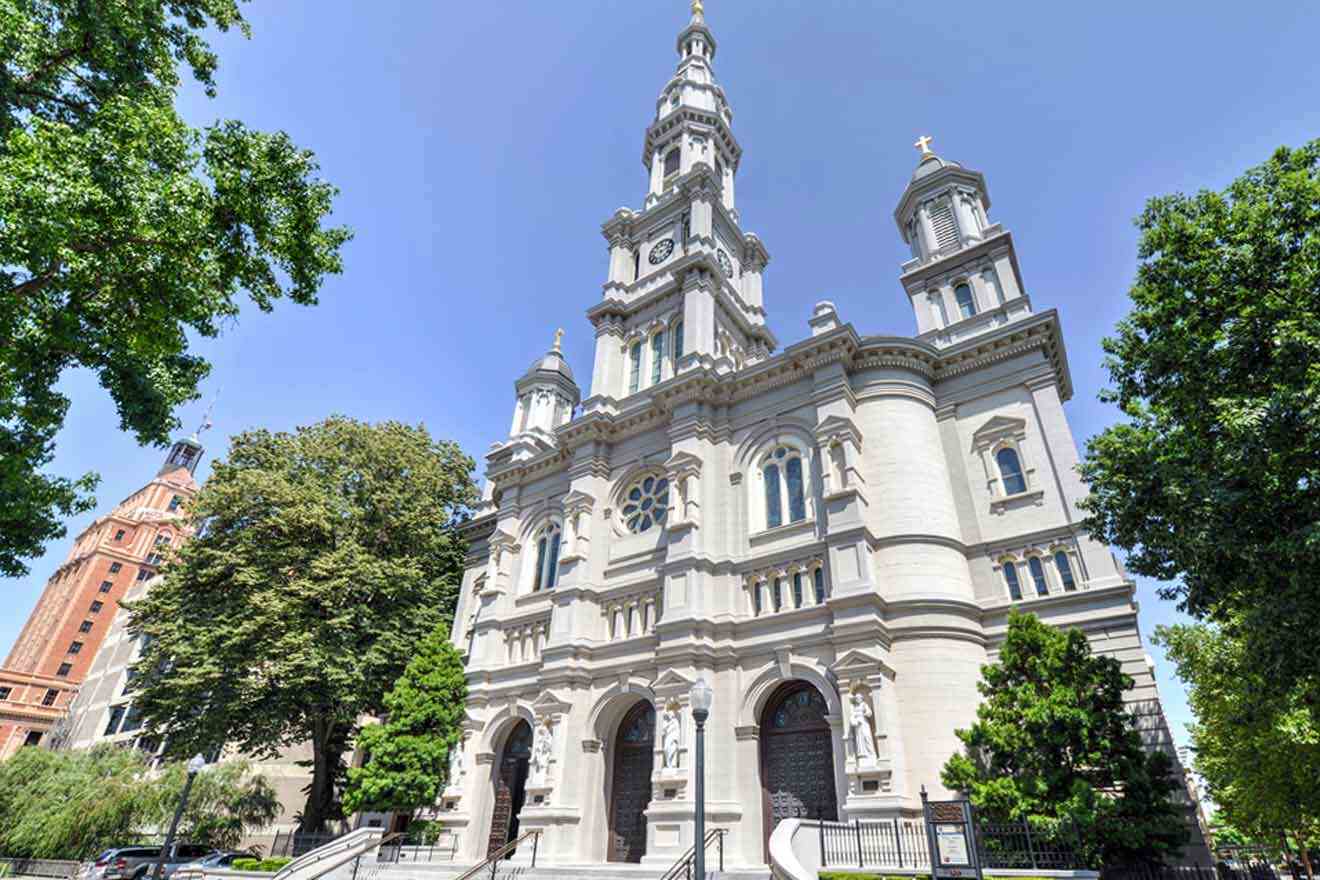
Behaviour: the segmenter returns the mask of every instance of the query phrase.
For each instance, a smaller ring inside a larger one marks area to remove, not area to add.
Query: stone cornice
[[[742,149],[728,124],[718,112],[681,105],[677,109],[651,124],[645,132],[642,156],[643,166],[650,172],[652,154],[659,145],[666,143],[679,131],[686,130],[717,136],[730,158],[735,171],[740,163]]]

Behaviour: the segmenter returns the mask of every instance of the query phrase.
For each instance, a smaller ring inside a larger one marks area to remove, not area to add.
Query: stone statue
[[[661,740],[663,755],[663,768],[673,770],[678,768],[678,761],[679,743],[681,726],[678,712],[674,709],[667,707],[661,716]]]
[[[851,701],[848,718],[851,736],[854,744],[854,752],[859,766],[864,765],[874,765],[876,758],[876,750],[873,732],[871,726],[872,711],[865,695],[862,691],[854,691],[851,696]]]
[[[529,783],[533,786],[545,786],[547,782],[552,744],[552,732],[548,724],[541,724],[536,727],[535,736],[529,762],[530,776]]]

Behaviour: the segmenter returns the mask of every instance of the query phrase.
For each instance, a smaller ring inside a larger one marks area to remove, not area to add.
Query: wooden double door
[[[488,843],[488,858],[507,843],[517,838],[519,825],[518,816],[524,803],[532,739],[532,727],[524,720],[520,720],[511,732],[502,751],[499,765],[496,769],[494,806]]]
[[[770,698],[760,722],[760,768],[763,797],[764,833],[767,849],[769,836],[779,821],[788,818],[819,818],[838,821],[832,730],[826,717],[828,709],[820,692],[812,685],[803,681],[792,681],[780,686]]]
[[[646,851],[647,831],[645,812],[649,805],[652,793],[651,779],[654,759],[655,727],[654,707],[647,701],[641,701],[628,711],[621,723],[614,742],[607,860],[617,862],[640,862]]]

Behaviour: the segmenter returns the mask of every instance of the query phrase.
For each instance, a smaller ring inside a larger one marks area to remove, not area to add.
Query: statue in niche
[[[447,782],[448,786],[458,786],[464,774],[463,765],[463,742],[461,738],[451,747],[448,758],[448,773]]]
[[[661,717],[660,729],[664,769],[673,770],[678,768],[678,757],[681,726],[678,710],[672,706],[667,706]]]
[[[530,776],[529,783],[534,786],[545,786],[547,782],[552,744],[552,733],[549,723],[537,725],[529,763]]]
[[[848,716],[850,733],[854,746],[854,753],[859,766],[874,765],[876,758],[876,748],[871,722],[873,714],[865,694],[858,689],[852,693]]]

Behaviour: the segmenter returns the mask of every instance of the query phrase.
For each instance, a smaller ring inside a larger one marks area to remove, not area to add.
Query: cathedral
[[[941,797],[940,768],[960,746],[953,731],[974,721],[981,665],[994,661],[1013,607],[1086,632],[1097,651],[1118,658],[1134,681],[1129,704],[1151,747],[1169,748],[1168,732],[1139,632],[1133,584],[1109,551],[1082,531],[1076,445],[1062,406],[1073,392],[1059,318],[1024,288],[1011,233],[992,219],[985,176],[931,151],[929,137],[918,140],[917,165],[894,211],[895,231],[911,250],[897,277],[916,318],[914,337],[867,335],[827,302],[816,303],[801,339],[781,343],[767,326],[766,245],[744,227],[735,196],[742,149],[732,130],[733,112],[714,72],[717,43],[698,0],[676,42],[678,69],[661,90],[642,146],[648,188],[639,208],[620,208],[602,224],[609,260],[602,298],[587,309],[596,347],[586,395],[556,344],[518,377],[511,431],[488,451],[484,499],[465,531],[470,546],[452,638],[466,657],[469,687],[465,732],[435,814],[455,840],[458,862],[474,863],[528,831],[540,830],[538,863],[566,865],[631,862],[668,867],[693,844],[695,728],[688,693],[702,679],[714,692],[706,733],[706,827],[726,830],[725,859],[731,869],[764,866],[769,833],[783,817],[907,820],[919,815],[921,788]]]

